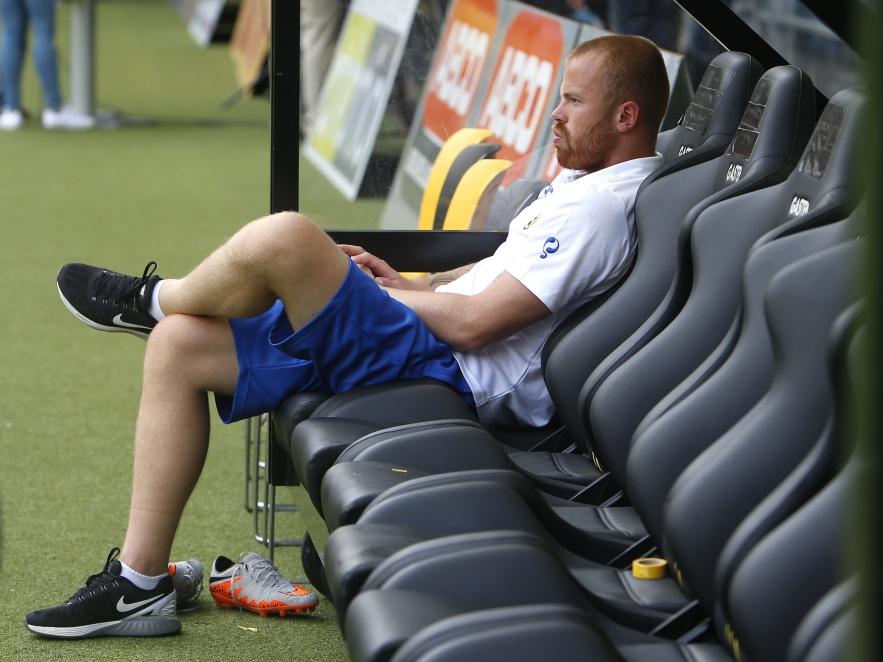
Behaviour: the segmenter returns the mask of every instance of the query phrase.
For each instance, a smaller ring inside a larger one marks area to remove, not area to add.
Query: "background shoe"
[[[141,277],[128,276],[97,267],[74,263],[63,266],[57,275],[57,287],[63,303],[74,316],[92,328],[112,332],[125,332],[146,338],[157,322],[148,312],[154,287],[162,279],[155,275],[156,262],[149,262]]]
[[[299,584],[295,584],[281,575],[269,560],[256,553],[246,553],[241,556],[241,562],[237,563],[224,556],[217,557],[212,565],[209,588],[218,608],[238,608],[257,613],[263,617],[270,615],[284,616],[311,613],[318,605],[318,599],[315,594]]]
[[[182,613],[193,611],[199,608],[200,604],[198,599],[203,587],[203,575],[204,565],[195,559],[170,563],[167,570],[172,579],[177,598],[177,611]]]
[[[32,632],[43,637],[72,639],[103,636],[157,636],[180,632],[181,625],[176,613],[176,596],[171,577],[164,577],[154,589],[142,590],[121,576],[121,564],[116,558],[120,549],[114,548],[110,553],[102,571],[88,578],[85,586],[65,602],[58,606],[31,612],[25,616],[25,626]]]
[[[57,129],[68,130],[85,130],[95,127],[95,121],[94,117],[82,114],[74,110],[68,106],[63,106],[57,111],[50,109],[44,109],[42,113],[42,124],[44,128],[51,130]]]
[[[11,131],[17,130],[23,125],[23,115],[21,110],[5,108],[0,113],[0,130]]]

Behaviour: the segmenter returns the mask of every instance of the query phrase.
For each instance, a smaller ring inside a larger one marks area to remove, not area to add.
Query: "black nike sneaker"
[[[103,636],[157,636],[180,632],[181,625],[176,612],[176,595],[171,576],[164,577],[153,590],[142,590],[120,575],[121,565],[116,558],[120,550],[114,547],[109,554],[103,570],[98,574],[90,576],[83,588],[61,605],[31,612],[25,616],[25,626],[32,632],[43,637],[73,639]]]
[[[154,287],[162,279],[154,273],[157,263],[149,262],[141,277],[129,276],[89,265],[74,263],[63,266],[57,275],[57,287],[63,303],[73,315],[92,328],[113,332],[125,332],[146,338],[157,322],[148,312]]]

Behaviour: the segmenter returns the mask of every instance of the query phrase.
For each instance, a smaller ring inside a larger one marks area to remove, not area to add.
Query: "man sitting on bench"
[[[573,310],[610,287],[625,274],[636,252],[634,201],[640,182],[661,163],[654,144],[668,99],[668,82],[661,54],[652,42],[636,36],[606,36],[578,45],[567,57],[559,102],[552,114],[554,147],[563,172],[511,223],[506,241],[488,258],[454,271],[411,280],[402,277],[384,261],[354,246],[339,246],[307,217],[293,212],[278,213],[247,224],[184,278],[161,280],[151,262],[139,278],[81,264],[65,265],[56,280],[64,305],[83,322],[100,330],[128,332],[148,338],[135,446],[133,484],[128,526],[122,551],[69,600],[56,607],[28,613],[25,626],[39,635],[62,638],[108,635],[145,636],[178,632],[174,587],[166,571],[170,550],[183,508],[202,470],[209,437],[208,391],[214,393],[218,410],[225,423],[273,410],[291,393],[307,390],[336,393],[371,384],[425,377],[446,382],[476,408],[481,420],[543,426],[552,416],[552,404],[541,375],[540,350],[554,327]]]

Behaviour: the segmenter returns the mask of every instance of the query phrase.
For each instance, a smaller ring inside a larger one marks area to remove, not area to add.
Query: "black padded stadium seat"
[[[851,455],[854,436],[850,425],[857,415],[854,405],[858,394],[853,384],[842,380],[844,370],[853,375],[858,374],[866,354],[865,333],[863,324],[864,302],[860,302],[845,310],[834,322],[831,335],[836,342],[829,355],[830,363],[828,370],[830,384],[839,397],[840,402],[835,402],[817,440],[810,444],[805,456],[778,486],[737,526],[721,551],[715,571],[717,584],[727,585],[733,570],[758,541],[827,483],[840,468],[843,459]],[[787,443],[787,439],[776,438],[775,443]]]
[[[636,662],[684,662],[733,660],[783,661],[789,646],[815,653],[829,652],[831,644],[843,646],[843,638],[837,636],[838,619],[831,621],[832,602],[844,603],[835,593],[841,579],[838,571],[852,466],[845,470],[762,541],[747,556],[730,584],[730,599],[717,610],[713,625],[718,640],[695,633],[659,630],[656,636],[621,626],[605,618],[568,585],[559,565],[536,538],[499,531],[499,546],[487,536],[453,537],[411,548],[369,578],[367,589],[354,600],[345,620],[345,635],[352,659],[357,662],[388,660],[476,660],[481,652],[493,659],[494,642],[509,653],[507,660],[534,660],[529,654],[544,642],[546,650],[563,659],[594,659]],[[535,639],[523,655],[505,642],[508,636],[520,640],[511,624],[517,623]],[[822,635],[807,642],[806,623],[829,623]],[[532,628],[525,614],[533,608],[535,618]],[[545,605],[556,618],[544,619]]]
[[[772,200],[756,203],[760,205],[777,205],[784,211],[780,221],[753,245],[754,249],[778,238],[802,232],[810,228],[824,225],[849,214],[859,198],[854,170],[855,155],[864,118],[865,95],[853,87],[837,93],[824,108],[798,165],[785,182],[766,192],[755,194],[758,202],[769,196]],[[681,400],[718,367],[726,355],[733,340],[732,335],[688,377],[659,401],[642,421],[637,434],[674,404]]]
[[[533,604],[528,606],[504,607],[451,616],[429,626],[407,640],[391,658],[391,662],[485,662],[489,660],[505,660],[509,662],[531,662],[550,659],[563,662],[729,662],[734,660],[718,643],[673,644],[636,636],[633,641],[613,643],[609,637],[605,637],[590,615],[575,607],[558,604]]]
[[[416,543],[464,533],[480,533],[493,530],[517,530],[548,539],[549,550],[583,583],[584,587],[607,614],[636,627],[648,629],[685,606],[688,601],[677,587],[669,582],[642,583],[608,562],[623,550],[622,541],[611,535],[606,539],[580,527],[586,515],[595,516],[593,510],[575,503],[550,513],[546,502],[539,498],[526,479],[517,473],[491,470],[432,476],[418,479],[389,490],[371,504],[357,524],[338,528],[329,536],[325,551],[328,593],[341,617],[371,571],[401,550]]]
[[[708,166],[709,160],[720,156],[732,139],[745,106],[748,91],[755,80],[758,69],[756,61],[744,54],[726,53],[715,59],[709,67],[692,106],[668,143],[671,147],[663,166],[648,177],[639,190],[636,211],[640,247],[633,270],[614,292],[579,311],[578,316],[565,322],[569,336],[579,328],[585,351],[570,356],[570,360],[563,363],[553,356],[567,350],[560,333],[553,334],[544,370],[551,395],[570,434],[579,436],[583,427],[575,415],[575,397],[581,383],[601,357],[638,324],[644,311],[650,312],[665,292],[660,286],[674,263],[674,237],[682,217],[694,204],[726,183],[716,176],[720,164]],[[348,436],[346,423],[325,422],[322,409],[292,431],[291,456],[299,477],[319,509],[319,490],[323,472],[313,472],[328,466],[312,459],[317,452],[327,458],[364,434],[371,425],[356,423]],[[547,488],[572,493],[597,479],[598,475],[590,460],[580,452],[563,456],[543,457],[525,468]],[[682,193],[673,197],[662,181],[679,180],[671,184]],[[597,324],[584,322],[598,317],[607,320],[607,328],[602,331]],[[436,418],[464,418],[440,408]],[[694,171],[701,168],[705,178],[697,178]],[[561,371],[563,380],[550,373]],[[366,409],[368,420],[374,414]],[[461,468],[475,468],[473,463]],[[659,211],[665,203],[666,213]],[[357,391],[347,397],[358,397]]]
[[[412,593],[422,609],[412,619],[431,623],[407,638],[390,659],[394,662],[480,662],[489,659],[526,662],[553,656],[557,660],[613,660],[620,662],[721,662],[735,659],[759,662],[838,662],[846,658],[857,583],[855,578],[828,586],[837,579],[836,564],[845,517],[850,471],[845,471],[758,546],[739,569],[744,583],[732,588],[741,593],[740,604],[732,604],[732,613],[722,609],[717,623],[722,634],[718,644],[709,639],[673,641],[630,632],[599,619],[593,611],[568,603],[534,603],[459,613],[453,601],[432,600],[423,592]],[[355,624],[346,628],[353,660],[385,659],[392,650],[378,655],[378,641],[367,641],[362,628]],[[405,589],[392,590],[388,596],[385,589],[366,594],[367,600],[404,597]],[[388,649],[396,649],[389,630],[379,633]],[[773,602],[755,614],[752,607],[763,604],[768,596]],[[361,618],[354,613],[349,622],[354,623]],[[784,609],[781,619],[776,608]]]
[[[428,627],[409,639],[392,657],[392,662],[485,662],[489,660],[526,661],[553,659],[557,662],[621,662],[621,658],[615,648],[594,626],[590,614],[576,607],[559,604],[533,604],[529,605],[493,609],[452,616]],[[720,659],[729,662],[728,656]]]
[[[561,652],[566,660],[583,652],[586,659],[654,660],[659,662],[728,659],[714,645],[690,643],[690,636],[674,642],[628,630],[608,620],[563,585],[557,560],[541,557],[550,551],[529,535],[522,537],[510,532],[441,539],[406,549],[378,568],[367,581],[366,590],[353,601],[346,617],[345,633],[354,660],[388,660],[400,643],[413,637],[397,659],[472,660],[473,644],[480,651],[491,651],[495,637],[513,634],[505,618],[523,618],[518,604],[554,603],[565,623],[550,626],[550,638],[564,629],[564,640],[546,639],[541,617],[530,632],[558,653],[560,645],[578,648]],[[790,646],[792,656],[806,651],[822,660],[842,659],[846,624],[840,614],[850,603],[840,589],[846,521],[846,503],[858,464],[852,461],[844,470],[747,552],[732,574],[718,572],[712,612],[715,632],[737,659],[784,660]],[[816,276],[835,264],[842,266],[848,245],[802,261],[783,273],[780,296],[786,291],[818,292],[825,300],[822,307],[833,305],[832,291],[819,292],[817,278],[805,280],[811,270]],[[861,359],[861,333],[848,334],[841,323],[831,331],[840,336],[839,363],[847,353],[851,377]],[[789,319],[772,320],[774,326],[794,327],[806,322],[791,309],[780,312]],[[696,576],[679,563],[676,571],[688,590],[695,591]],[[456,651],[457,657],[410,657],[415,652],[427,652],[431,641],[436,652]],[[703,499],[710,514],[718,513],[712,501],[713,485]],[[469,627],[470,617],[483,624],[480,636]],[[499,555],[494,552],[493,535],[504,541]],[[581,620],[573,616],[575,608],[585,610],[589,618]],[[572,630],[584,627],[592,632],[581,637]],[[512,648],[512,660],[528,659]],[[704,529],[691,536],[694,541],[708,531]],[[816,352],[821,349],[818,337],[813,342]],[[779,303],[791,301],[772,295]]]
[[[764,244],[752,252],[744,269],[742,291],[743,300],[737,341],[723,365],[703,383],[652,425],[633,438],[626,467],[627,482],[626,489],[629,499],[640,511],[648,532],[656,540],[661,540],[665,500],[672,484],[689,463],[747,413],[769,389],[773,371],[773,350],[763,312],[764,294],[772,277],[790,263],[847,240],[855,236],[856,218],[850,218]]]
[[[855,207],[858,196],[853,167],[865,103],[865,95],[855,89],[846,89],[836,94],[825,107],[796,169],[781,186],[784,193],[775,203],[788,205],[788,220],[778,224],[755,243],[755,247],[815,227],[820,226],[847,215]],[[718,367],[726,352],[727,344],[723,342],[717,351],[692,374],[658,402],[642,421],[637,432],[651,423],[674,404],[682,399]],[[793,196],[786,200],[789,193]]]
[[[277,420],[295,410],[295,404],[313,394],[296,394],[287,399],[279,410],[273,413],[274,429],[284,431],[276,434],[276,440],[290,457],[299,478],[318,507],[321,478],[341,452],[354,440],[379,429],[430,420],[443,419],[476,420],[475,413],[454,390],[442,383],[427,378],[366,387],[324,399],[301,425],[307,424],[306,431],[315,424],[325,435],[302,435],[298,444],[292,443],[294,429],[298,423],[291,417],[284,422]],[[297,414],[303,413],[304,409],[298,409]]]
[[[855,477],[860,469],[858,463],[850,463],[841,473],[803,507],[773,531],[748,553],[732,577],[726,602],[730,627],[737,635],[740,647],[752,659],[785,660],[789,641],[812,606],[820,601],[843,580],[843,570],[846,566],[846,549],[843,543],[847,538],[848,510],[846,506]],[[791,589],[784,593],[775,583],[784,579]],[[757,627],[774,622],[776,627]]]
[[[862,97],[850,89],[835,96],[825,109],[797,167],[783,183],[743,195],[708,208],[695,219],[690,237],[690,248],[685,254],[683,279],[692,281],[686,304],[676,318],[599,383],[593,374],[580,395],[586,405],[596,451],[622,486],[627,475],[626,461],[636,432],[641,432],[640,423],[648,413],[660,414],[654,407],[687,378],[690,387],[680,386],[680,397],[702,382],[701,376],[718,368],[736,336],[729,334],[739,313],[741,268],[752,246],[793,231],[842,219],[856,204],[850,161],[855,151]],[[812,175],[807,175],[805,163],[814,162],[820,135],[824,136],[825,164]],[[797,214],[792,213],[797,198],[814,201]],[[834,129],[826,118],[833,114],[841,118]],[[623,356],[623,347],[616,353]]]
[[[731,558],[722,552],[741,522],[790,475],[810,452],[824,429],[834,403],[824,358],[829,339],[829,330],[841,312],[855,302],[855,266],[862,240],[853,240],[802,260],[774,276],[767,295],[766,312],[770,324],[776,368],[769,391],[752,409],[690,464],[673,485],[666,499],[662,550],[677,561],[679,569],[692,577],[691,587],[695,596],[706,609],[713,609],[715,573],[719,562]],[[754,524],[767,526],[765,521]]]
[[[749,421],[728,436],[743,445],[759,442],[778,432],[781,443],[795,448],[797,453],[811,445],[818,433],[809,424],[788,429],[787,416],[813,417],[799,409],[799,402],[817,414],[825,410],[826,389],[816,384],[811,394],[795,376],[807,377],[809,368],[805,367],[802,375],[789,368],[796,362],[824,370],[824,362],[817,356],[825,351],[825,330],[831,326],[831,317],[845,305],[847,285],[852,269],[849,253],[855,246],[848,244],[804,260],[783,272],[789,275],[784,284],[774,285],[772,306],[786,310],[773,320],[782,338],[786,331],[797,332],[808,322],[793,315],[789,309],[794,299],[815,297],[819,299],[816,306],[803,311],[817,328],[815,334],[791,344],[777,369],[785,375],[776,382],[770,396],[746,417]],[[433,535],[432,528],[445,513],[440,512],[450,503],[453,516],[470,506],[455,504],[459,496],[454,486],[435,487],[435,496],[415,491],[397,498],[385,495],[368,508],[357,526],[341,528],[333,533],[328,542],[329,583],[340,587],[348,581],[359,582],[370,565],[377,562],[380,540],[387,551],[396,549],[396,537],[402,530],[370,530],[380,524],[406,526],[403,546],[422,536]],[[641,608],[629,609],[629,600],[643,608],[654,604],[652,611],[665,611],[663,603],[673,607],[677,603],[665,594],[665,587],[676,588],[670,580],[652,584],[650,593],[642,594],[641,585],[630,585],[625,573],[602,569],[586,564],[574,565],[569,557],[558,554],[580,577],[588,591],[606,602],[610,611],[626,617],[643,617]],[[709,522],[708,527],[714,527],[716,512],[702,507],[722,498],[715,494],[716,482],[707,480],[693,494],[695,506]],[[704,528],[697,530],[685,526],[681,534],[684,544],[695,544],[694,538],[714,537]],[[706,545],[695,545],[708,554],[702,560],[713,568],[721,549],[705,550]],[[486,508],[494,491],[485,489],[481,499],[474,498],[475,508]],[[753,503],[742,506],[744,515],[766,495],[755,492]],[[791,395],[792,408],[780,408],[784,401],[783,393]],[[733,528],[715,532],[725,543]],[[696,570],[696,582],[713,580]],[[495,526],[494,514],[485,517],[489,529]],[[352,586],[343,591],[348,597],[355,592]],[[825,280],[824,286],[816,287],[819,280]],[[709,587],[697,584],[696,590]],[[765,520],[757,525],[770,526]],[[618,588],[610,579],[620,582]]]
[[[757,61],[742,53],[724,53],[713,60],[690,107],[680,125],[670,131],[672,135],[665,141],[670,147],[663,166],[648,178],[648,182],[720,155],[732,139],[750,92],[761,71]],[[410,382],[384,385],[391,395],[384,403],[366,400],[358,415],[353,413],[353,402],[359,400],[362,389],[331,397],[311,415],[316,418],[329,418],[340,416],[337,400],[343,400],[349,416],[379,423],[374,427],[411,423],[427,419],[414,416],[410,408],[398,406],[398,395],[409,388]],[[306,414],[317,401],[315,394],[295,394],[273,416],[274,427],[279,431],[274,437],[287,448],[290,435],[298,421],[292,416]],[[471,416],[466,407],[455,403],[452,409],[448,409],[443,396],[434,394],[447,387],[435,383],[433,396],[425,395],[430,401],[436,396],[443,399],[431,419],[467,418]],[[319,481],[308,478],[298,469],[300,478],[312,495],[318,497]],[[628,316],[614,304],[610,314],[628,324]],[[302,461],[296,450],[292,455],[296,466]],[[639,241],[642,234],[653,233],[653,229],[639,230]],[[296,403],[303,399],[310,402],[309,406],[300,406]],[[336,430],[335,437],[343,439],[342,430]],[[590,312],[590,307],[579,313],[584,316]],[[574,393],[581,385],[574,380]],[[645,261],[639,250],[638,263]],[[567,393],[568,399],[574,400],[573,393]],[[632,293],[626,299],[635,300]],[[651,235],[647,240],[656,243]],[[612,347],[616,343],[607,341]],[[315,482],[315,489],[309,488]],[[655,282],[652,276],[648,281]]]

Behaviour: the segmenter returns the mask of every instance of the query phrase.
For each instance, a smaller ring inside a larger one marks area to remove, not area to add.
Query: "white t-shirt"
[[[476,351],[454,351],[454,355],[473,393],[480,418],[485,423],[542,426],[550,421],[554,408],[541,373],[541,350],[550,333],[567,315],[614,284],[626,271],[634,258],[637,242],[634,214],[635,195],[642,180],[661,164],[661,156],[629,160],[589,174],[563,170],[534,202],[511,221],[507,238],[492,255],[475,264],[469,272],[452,282],[439,287],[437,291],[472,295],[480,292],[505,271],[518,280],[545,304],[552,314],[512,335]]]

